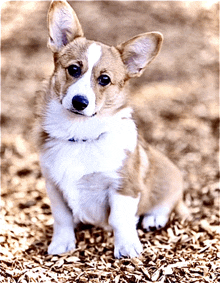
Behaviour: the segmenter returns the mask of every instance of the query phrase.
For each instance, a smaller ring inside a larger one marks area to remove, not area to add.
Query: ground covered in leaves
[[[77,249],[73,253],[60,256],[47,256],[47,247],[51,240],[53,220],[43,178],[40,171],[37,152],[33,145],[33,138],[30,132],[33,122],[34,96],[40,81],[52,73],[52,57],[47,47],[46,13],[50,2],[36,1],[7,1],[1,7],[2,32],[2,111],[1,117],[2,133],[1,209],[0,242],[0,258],[1,262],[0,275],[0,282],[119,282],[220,282],[220,220],[218,144],[219,131],[218,94],[218,5],[212,1],[176,2],[163,1],[127,2],[108,1],[90,2],[71,2],[81,21],[87,37],[113,45],[145,31],[158,30],[164,34],[165,41],[160,55],[149,67],[143,77],[132,82],[131,100],[136,111],[139,128],[144,131],[145,137],[148,141],[171,158],[181,168],[185,181],[185,201],[192,214],[192,220],[184,222],[172,213],[169,223],[163,230],[145,233],[141,228],[138,232],[145,251],[139,258],[115,260],[113,256],[113,234],[94,227],[80,227],[77,232]]]

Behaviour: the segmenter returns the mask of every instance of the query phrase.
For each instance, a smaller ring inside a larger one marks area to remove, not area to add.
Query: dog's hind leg
[[[171,210],[169,207],[161,205],[161,206],[155,208],[151,211],[149,213],[145,214],[143,219],[142,222],[142,226],[145,230],[149,231],[153,228],[154,229],[158,229],[162,228],[167,224]]]

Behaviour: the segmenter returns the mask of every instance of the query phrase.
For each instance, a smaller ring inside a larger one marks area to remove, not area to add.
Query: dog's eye
[[[81,74],[81,68],[79,66],[75,65],[70,65],[68,68],[68,72],[70,75],[71,76],[75,78],[78,78]]]
[[[109,76],[107,75],[103,75],[105,74],[101,75],[98,79],[98,83],[102,86],[106,86],[111,83],[111,80]]]

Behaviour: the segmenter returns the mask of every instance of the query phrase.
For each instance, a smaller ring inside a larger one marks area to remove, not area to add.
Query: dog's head
[[[162,41],[162,34],[155,32],[141,34],[115,47],[110,47],[100,43],[88,40],[84,36],[83,31],[75,13],[69,4],[65,1],[52,1],[48,15],[48,20],[49,38],[48,45],[54,54],[55,70],[51,82],[52,82],[53,92],[64,108],[78,116],[91,117],[97,114],[113,113],[122,108],[126,102],[126,97],[124,89],[125,85],[129,78],[141,75],[147,66],[157,55],[160,49]]]

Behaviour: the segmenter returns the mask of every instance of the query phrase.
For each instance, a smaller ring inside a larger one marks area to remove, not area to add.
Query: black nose
[[[74,108],[75,109],[79,111],[83,110],[87,107],[89,103],[88,99],[85,96],[77,95],[75,96],[74,96],[72,100],[72,104]]]

